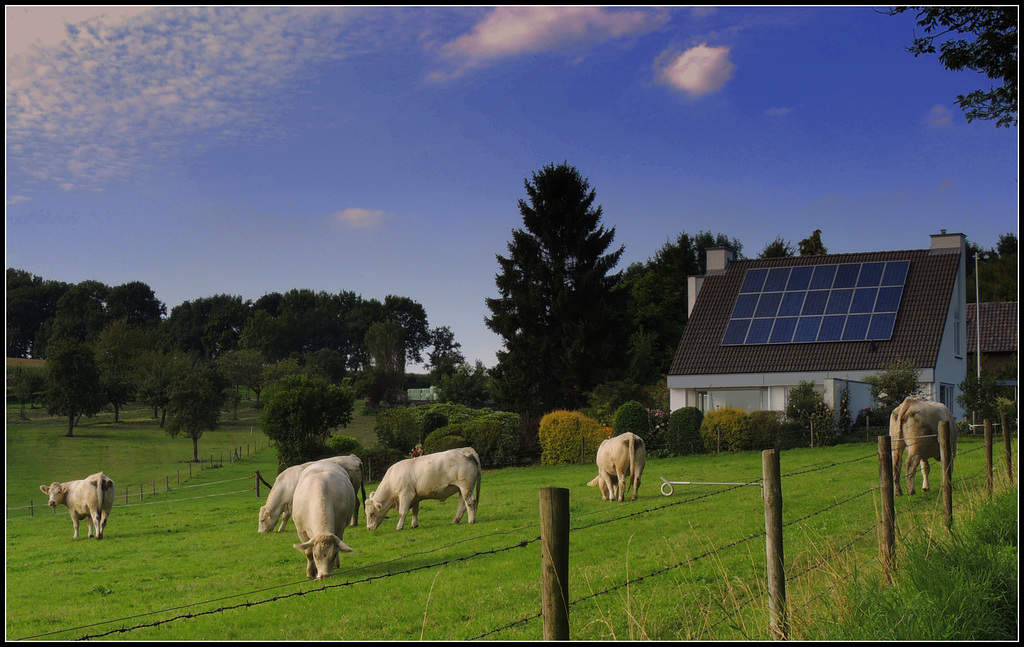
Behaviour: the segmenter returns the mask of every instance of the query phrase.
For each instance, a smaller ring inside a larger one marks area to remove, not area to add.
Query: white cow
[[[74,526],[74,539],[79,538],[79,525],[82,518],[86,519],[89,531],[88,536],[101,539],[114,501],[114,482],[100,471],[81,480],[65,482],[54,482],[49,486],[41,485],[40,490],[49,496],[48,504],[52,509],[62,504],[67,507]]]
[[[302,470],[314,463],[314,461],[287,468],[278,475],[268,496],[266,504],[260,508],[258,518],[258,533],[267,533],[274,529],[274,525],[280,520],[277,532],[284,531],[291,516],[293,493]],[[362,493],[362,501],[366,499],[365,487],[361,460],[355,454],[324,459],[332,462],[345,469],[355,490]],[[358,524],[358,504],[349,524],[353,526]]]
[[[946,406],[940,403],[908,397],[890,415],[890,431],[895,495],[902,495],[900,481],[901,457],[905,450],[907,454],[906,469],[907,488],[910,495],[915,494],[915,476],[918,464],[922,465],[923,481],[922,490],[929,490],[929,469],[928,459],[941,460],[941,453],[938,438],[938,425],[942,420],[949,423],[951,454],[950,461],[955,458],[957,445],[957,428],[955,418]]]
[[[602,494],[602,500],[624,500],[624,495],[633,486],[632,500],[636,500],[646,460],[646,450],[642,438],[629,432],[604,440],[598,448],[596,459],[599,475],[589,482],[588,486],[598,486]]]
[[[343,534],[357,504],[355,491],[345,470],[328,460],[315,462],[302,471],[295,488],[292,505],[292,515],[300,543],[292,545],[305,555],[307,560],[306,577],[320,579],[331,576],[334,568],[340,566],[339,552],[354,552],[343,540]]]
[[[458,524],[468,509],[468,523],[474,523],[480,493],[481,469],[479,456],[474,449],[467,447],[402,460],[388,469],[376,491],[372,492],[365,502],[367,529],[374,530],[381,524],[389,510],[396,507],[399,512],[398,530],[402,530],[407,514],[412,511],[411,527],[418,528],[418,514],[419,502],[425,499],[445,500],[453,494],[459,494],[458,507],[452,523]]]

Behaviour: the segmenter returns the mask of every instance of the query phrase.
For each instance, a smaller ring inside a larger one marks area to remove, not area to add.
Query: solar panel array
[[[843,341],[886,340],[891,337],[909,268],[909,261],[898,261],[834,264],[773,268],[755,268],[747,270],[723,340],[722,345],[744,345]]]

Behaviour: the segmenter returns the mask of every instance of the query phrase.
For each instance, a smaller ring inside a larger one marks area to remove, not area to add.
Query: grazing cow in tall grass
[[[598,448],[596,459],[599,475],[589,482],[587,486],[598,486],[602,495],[602,500],[614,500],[623,501],[625,493],[632,487],[633,491],[632,500],[636,500],[646,460],[646,451],[643,439],[629,432],[604,440]]]
[[[65,482],[53,482],[50,486],[41,485],[40,490],[49,496],[48,504],[52,509],[62,504],[66,506],[73,523],[74,532],[73,538],[78,540],[80,519],[86,518],[90,538],[95,535],[97,539],[101,539],[114,501],[114,482],[100,471],[81,480]]]
[[[480,494],[481,468],[479,456],[473,448],[465,447],[398,461],[388,469],[376,491],[372,492],[364,503],[367,529],[374,530],[381,524],[389,510],[396,507],[399,512],[398,530],[402,530],[406,517],[411,509],[412,515],[411,527],[417,528],[419,502],[425,499],[445,500],[453,494],[458,494],[458,507],[452,523],[457,525],[468,510],[468,523],[474,523]]]
[[[918,462],[922,465],[923,481],[922,490],[930,490],[929,479],[929,458],[941,462],[941,450],[938,438],[938,424],[943,421],[949,422],[951,465],[957,451],[957,428],[955,418],[946,406],[940,403],[908,397],[890,415],[890,432],[893,469],[894,489],[895,495],[902,495],[900,479],[902,453],[907,453],[906,467],[907,490],[910,495],[915,494],[915,478]]]
[[[323,579],[332,575],[334,568],[340,567],[339,552],[354,552],[343,540],[344,531],[357,505],[355,491],[346,471],[334,463],[325,460],[315,462],[302,471],[295,489],[292,506],[292,515],[300,543],[292,545],[307,557],[307,578]]]

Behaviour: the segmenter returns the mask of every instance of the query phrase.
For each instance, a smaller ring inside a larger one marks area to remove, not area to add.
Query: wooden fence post
[[[569,518],[569,489],[548,487],[539,490],[542,562],[542,606],[543,640],[569,640],[568,602]]]
[[[886,435],[878,437],[878,453],[881,499],[881,526],[880,539],[883,568],[887,579],[891,581],[891,577],[895,567],[894,556],[895,530],[894,490],[891,445],[891,437]]]
[[[1013,481],[1012,462],[1011,441],[1010,430],[1008,422],[1008,414],[1002,412],[1001,417],[1001,422],[1003,434],[1006,466],[1006,470],[1008,482],[1012,485]]]
[[[765,512],[767,579],[769,598],[769,627],[772,638],[778,640],[785,640],[788,632],[787,625],[782,518],[782,498],[779,451],[773,449],[762,451],[763,485],[763,493]]]
[[[993,440],[992,421],[989,419],[984,419],[985,465],[987,498],[991,500],[993,492]]]
[[[942,484],[941,488],[944,512],[944,523],[948,531],[952,528],[952,474],[953,462],[951,454],[949,421],[940,421],[938,425],[938,432],[942,470]]]

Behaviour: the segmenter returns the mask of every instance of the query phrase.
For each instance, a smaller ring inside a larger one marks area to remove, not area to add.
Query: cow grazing
[[[293,494],[301,472],[307,467],[316,462],[312,461],[299,465],[290,467],[281,472],[276,479],[267,500],[266,504],[260,508],[258,518],[258,533],[267,533],[274,529],[274,525],[280,520],[277,532],[284,531],[291,516]],[[366,499],[365,487],[361,460],[355,454],[324,459],[341,467],[346,471],[355,490],[362,493],[362,501]],[[358,525],[358,504],[348,525]]]
[[[942,420],[949,423],[951,453],[950,462],[955,458],[957,449],[957,428],[955,418],[946,406],[940,403],[908,397],[890,415],[890,431],[893,468],[894,490],[896,495],[902,495],[900,480],[901,458],[905,450],[907,454],[906,467],[907,490],[911,495],[915,494],[915,476],[918,464],[922,465],[923,481],[922,490],[929,491],[929,458],[941,462],[941,452],[938,436],[938,425]]]
[[[48,506],[55,508],[61,504],[66,506],[72,519],[74,530],[73,538],[78,540],[80,519],[85,518],[89,529],[89,537],[101,539],[114,501],[114,482],[100,471],[81,480],[65,482],[53,482],[50,486],[41,485],[40,490],[49,496]]]
[[[623,501],[625,493],[632,487],[633,491],[632,500],[636,501],[646,460],[646,451],[643,439],[629,431],[614,437],[604,440],[598,448],[596,460],[599,472],[598,476],[589,482],[587,486],[599,486],[603,500],[614,500]]]
[[[357,504],[355,491],[346,471],[330,461],[316,461],[301,472],[295,488],[292,505],[292,515],[300,543],[292,545],[305,555],[307,560],[306,574],[308,578],[322,579],[331,576],[335,567],[340,567],[339,552],[354,552],[343,540],[343,534]]]
[[[479,455],[471,448],[458,448],[450,450],[407,459],[394,464],[388,469],[376,491],[372,492],[364,503],[367,529],[374,530],[382,523],[388,511],[396,507],[399,512],[398,530],[402,530],[408,513],[412,511],[411,527],[418,528],[418,510],[420,501],[427,499],[445,500],[453,494],[459,493],[458,507],[452,523],[457,525],[468,510],[468,523],[474,523],[480,494],[481,470]]]
[[[281,532],[285,529],[292,512],[292,498],[301,472],[312,463],[306,463],[288,468],[279,473],[269,494],[266,503],[260,508],[258,518],[258,533],[269,533],[280,518],[280,524],[277,528],[277,532]]]

